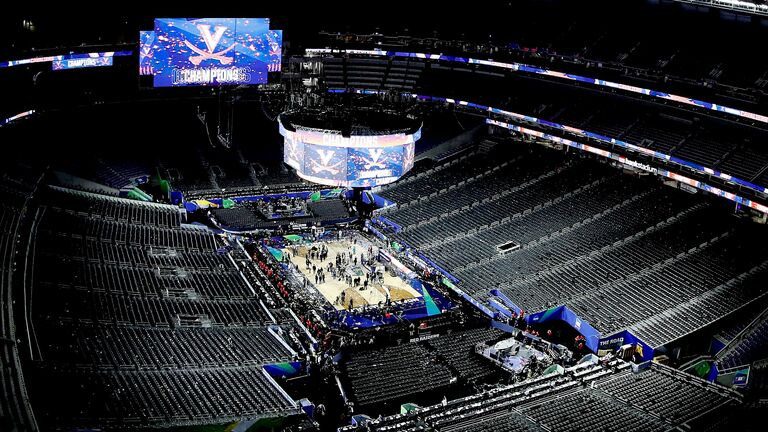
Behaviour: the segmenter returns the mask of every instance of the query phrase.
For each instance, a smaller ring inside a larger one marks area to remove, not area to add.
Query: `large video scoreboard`
[[[141,31],[140,36],[139,62],[141,75],[153,75],[154,87],[239,85],[246,84],[267,84],[268,73],[281,71],[282,45],[282,30],[270,29],[269,18],[156,18],[153,31]]]

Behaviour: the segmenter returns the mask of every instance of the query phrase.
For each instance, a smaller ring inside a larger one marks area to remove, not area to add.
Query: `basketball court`
[[[392,274],[389,269],[384,268],[384,264],[375,260],[372,267],[360,263],[361,252],[368,259],[368,247],[372,245],[360,237],[353,239],[344,239],[336,241],[311,243],[297,246],[291,246],[280,250],[284,253],[290,253],[291,261],[302,274],[324,297],[331,304],[338,310],[344,310],[349,309],[351,299],[353,309],[363,306],[385,304],[388,298],[394,303],[404,300],[421,298],[422,294],[413,288],[408,282],[397,276]],[[364,288],[362,281],[359,285],[353,286],[346,282],[347,276],[356,279],[365,280],[365,275],[377,271],[383,275],[382,281],[374,280]],[[339,270],[334,278],[328,270],[329,262],[335,265],[337,255],[345,257],[348,261]],[[327,258],[322,262],[316,256],[314,260],[311,256],[311,250],[318,250],[323,246],[327,247],[328,251]],[[315,273],[311,267],[323,268],[325,273],[325,282],[315,284]],[[378,256],[378,248],[373,245],[373,257]],[[307,259],[309,255],[309,268],[307,268]],[[352,260],[357,258],[357,264]]]

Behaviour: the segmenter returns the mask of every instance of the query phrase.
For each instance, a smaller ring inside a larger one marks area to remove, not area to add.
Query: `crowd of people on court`
[[[384,275],[382,270],[377,268],[377,261],[374,247],[369,244],[367,248],[358,244],[357,239],[353,239],[352,247],[347,252],[337,252],[333,260],[329,260],[329,250],[326,244],[315,245],[307,249],[304,263],[305,269],[304,288],[308,287],[314,277],[315,285],[324,284],[329,274],[334,279],[344,284],[349,288],[356,288],[362,291],[376,284],[381,285],[384,281]],[[348,298],[343,290],[334,300],[335,305],[347,306],[348,309],[353,309],[355,305],[353,298]],[[290,264],[292,258],[298,251],[298,247],[290,247],[283,255],[283,261]],[[388,294],[384,303],[390,303]],[[362,249],[358,255],[358,245]]]

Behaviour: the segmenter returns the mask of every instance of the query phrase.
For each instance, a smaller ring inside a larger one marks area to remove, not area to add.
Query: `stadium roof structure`
[[[757,15],[768,16],[768,3],[764,0],[690,0],[674,0],[678,2],[697,6],[712,7],[720,9]]]

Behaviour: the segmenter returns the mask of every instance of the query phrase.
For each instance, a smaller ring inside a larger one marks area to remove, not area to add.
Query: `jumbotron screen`
[[[331,186],[352,187],[369,187],[378,186],[394,182],[413,167],[414,160],[415,142],[421,137],[421,128],[412,134],[401,133],[388,135],[353,136],[345,137],[338,132],[309,130],[299,128],[294,132],[287,129],[280,123],[280,133],[285,137],[284,162],[297,170],[299,177],[312,182]]]
[[[153,31],[140,33],[140,74],[154,76],[154,87],[239,85],[267,83],[268,72],[279,72],[281,68],[282,46],[282,31],[269,29],[269,18],[156,18]]]

